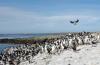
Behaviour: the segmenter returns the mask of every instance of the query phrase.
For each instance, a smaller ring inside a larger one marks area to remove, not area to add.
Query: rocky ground
[[[43,54],[39,54],[33,58],[34,63],[30,64],[27,62],[22,62],[21,65],[100,65],[100,43],[98,43],[98,44],[94,46],[90,45],[82,45],[77,48],[79,50],[77,51],[76,52],[70,49],[68,50],[63,51],[62,53],[58,55],[59,54],[53,55]]]

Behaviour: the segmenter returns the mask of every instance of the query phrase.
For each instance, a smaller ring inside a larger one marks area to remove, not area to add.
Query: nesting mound
[[[99,42],[96,46],[88,45],[82,45],[77,48],[79,50],[75,52],[72,50],[71,49],[63,51],[60,55],[56,54],[58,55],[53,55],[43,54],[39,54],[33,58],[34,62],[32,64],[28,64],[27,62],[22,63],[21,65],[100,65],[100,44]]]

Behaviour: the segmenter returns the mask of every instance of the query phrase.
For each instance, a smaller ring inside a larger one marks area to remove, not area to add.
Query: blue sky
[[[91,31],[100,31],[100,0],[0,0],[0,33],[45,33],[62,32],[68,32]],[[81,21],[75,26],[69,23],[70,20],[76,20],[77,18]]]

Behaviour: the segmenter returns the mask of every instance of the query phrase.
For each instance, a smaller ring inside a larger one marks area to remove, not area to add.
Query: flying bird
[[[79,19],[75,20],[77,21],[70,21],[70,23],[76,25],[79,21]]]

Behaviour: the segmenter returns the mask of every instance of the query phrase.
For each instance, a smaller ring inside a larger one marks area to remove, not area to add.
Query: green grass
[[[34,41],[40,41],[52,39],[59,38],[61,36],[57,35],[50,35],[46,36],[42,36],[29,38],[23,38],[11,39],[4,39],[0,40],[0,43],[6,43],[17,44],[30,43],[34,44]]]

